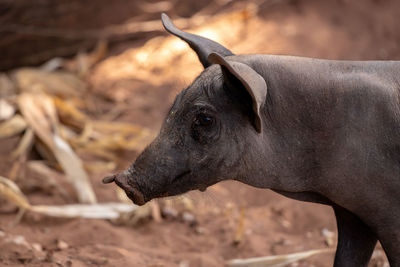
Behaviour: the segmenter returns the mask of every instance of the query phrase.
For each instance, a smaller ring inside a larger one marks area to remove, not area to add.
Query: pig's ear
[[[221,45],[209,39],[193,34],[182,31],[175,26],[170,19],[165,13],[162,13],[161,18],[164,28],[170,33],[178,37],[188,43],[191,48],[195,51],[200,61],[205,68],[212,64],[208,61],[208,56],[213,52],[219,53],[224,56],[229,56],[234,54],[232,52]]]
[[[263,77],[250,67],[248,65],[238,62],[226,60],[224,57],[216,53],[211,53],[208,59],[211,63],[218,64],[236,78],[243,86],[247,92],[250,96],[252,101],[252,107],[254,114],[253,124],[257,132],[261,133],[262,129],[261,111],[261,107],[265,102],[267,94],[267,86],[265,81]]]

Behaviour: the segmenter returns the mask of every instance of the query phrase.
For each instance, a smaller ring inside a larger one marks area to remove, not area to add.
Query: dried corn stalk
[[[4,138],[11,137],[15,135],[19,134],[22,132],[26,129],[27,125],[24,119],[19,115],[16,115],[12,117],[12,118],[5,121],[0,124],[0,138]]]
[[[24,210],[29,209],[30,205],[28,201],[19,188],[15,183],[8,179],[4,177],[0,176],[0,194],[4,196],[7,200],[11,202],[20,208]]]
[[[79,201],[82,203],[96,203],[96,197],[93,190],[88,176],[84,169],[81,161],[66,141],[65,141],[59,136],[58,131],[59,124],[55,106],[51,97],[45,94],[36,94],[24,93],[19,96],[18,100],[19,108],[24,117],[37,136],[40,138],[51,151],[61,166],[77,193]]]
[[[15,108],[4,99],[0,99],[0,121],[6,120],[11,118],[14,114],[15,112]],[[2,89],[0,86],[0,90]]]
[[[131,204],[119,203],[98,203],[94,204],[79,204],[73,205],[51,206],[47,206],[42,205],[32,206],[29,210],[50,216],[54,217],[69,218],[73,218],[78,217],[90,219],[118,219],[121,215],[126,213],[130,213],[136,210],[137,206]]]
[[[14,158],[16,158],[23,155],[26,155],[29,150],[32,146],[34,142],[34,134],[32,130],[33,129],[28,128],[25,132],[20,141],[16,149],[11,153],[11,157]]]
[[[117,167],[115,162],[111,161],[106,162],[104,161],[87,161],[89,162],[84,162],[84,168],[90,173],[107,173],[114,171],[116,168]]]
[[[15,183],[4,177],[0,176],[0,195],[4,196],[8,200],[23,210],[27,210],[35,212],[54,217],[71,218],[77,217],[93,219],[117,219],[123,214],[132,212],[137,209],[137,206],[131,204],[119,203],[86,204],[67,205],[57,206],[31,205]]]
[[[86,88],[84,83],[78,78],[74,75],[70,73],[60,71],[54,72],[48,72],[43,70],[32,68],[22,68],[15,71],[13,76],[16,83],[21,92],[42,93],[46,93],[62,97],[79,97]]]
[[[151,136],[150,131],[144,128],[127,123],[117,122],[110,122],[94,120],[90,120],[86,115],[79,110],[72,104],[59,98],[54,98],[54,102],[60,116],[62,122],[77,129],[81,130],[81,134],[77,137],[68,138],[68,140],[74,148],[93,154],[93,150],[95,155],[98,150],[106,151],[127,150],[142,150],[147,143],[142,141]]]
[[[41,180],[40,179],[41,184],[45,186],[47,185],[54,189],[66,200],[70,200],[71,198],[66,190],[59,183],[57,178],[59,178],[61,174],[49,167],[41,161],[30,161],[26,163],[27,168],[35,173],[39,176]]]

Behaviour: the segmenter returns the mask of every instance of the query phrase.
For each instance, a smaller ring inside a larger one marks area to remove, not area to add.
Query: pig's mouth
[[[125,191],[126,195],[131,199],[133,203],[140,206],[143,205],[154,197],[146,198],[140,189],[135,183],[128,180],[126,171],[120,173],[104,177],[103,179],[103,183],[106,184],[114,182]],[[170,183],[166,192],[162,194],[159,194],[155,197],[165,197],[171,195],[181,194],[180,190],[175,190],[182,187],[182,183],[184,183],[184,178],[191,173],[191,170],[186,170],[173,178]],[[204,186],[204,185],[198,188],[201,191],[205,191],[207,187],[208,186]],[[188,188],[184,191],[192,190],[196,188]]]
[[[121,172],[121,173],[109,176],[104,177],[103,179],[103,183],[106,184],[114,182],[125,191],[126,195],[133,201],[133,203],[140,206],[145,204],[147,201],[144,196],[142,192],[140,191],[136,185],[129,183],[129,182],[125,173],[126,172]]]
[[[173,179],[171,182],[171,184],[173,184],[180,181],[183,177],[191,173],[191,171],[189,170],[187,170],[183,172],[178,175],[174,178]]]
[[[179,188],[183,188],[182,183],[185,183],[184,178],[186,178],[186,176],[191,174],[192,171],[190,170],[186,170],[178,175],[174,178],[172,180],[169,186],[172,188],[176,187]],[[183,191],[185,192],[191,190],[197,189],[201,191],[202,192],[206,191],[206,190],[208,186],[206,185],[199,185],[195,187],[196,188],[190,187],[188,189],[186,185],[186,190]],[[182,192],[178,193],[176,194],[181,194]]]

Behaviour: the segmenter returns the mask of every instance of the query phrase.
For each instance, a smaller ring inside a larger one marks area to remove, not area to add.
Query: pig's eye
[[[197,126],[211,126],[214,122],[214,118],[204,113],[198,113],[195,118],[194,123]]]
[[[202,111],[201,111],[195,115],[191,128],[191,133],[193,138],[197,141],[203,144],[210,142],[215,139],[217,134],[218,134],[218,130],[217,132],[218,127],[213,127],[218,125],[215,117],[206,112]]]

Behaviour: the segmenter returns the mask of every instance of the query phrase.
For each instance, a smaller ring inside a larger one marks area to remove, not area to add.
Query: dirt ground
[[[223,266],[229,259],[263,256],[290,253],[319,248],[335,247],[336,237],[336,225],[333,212],[329,207],[291,200],[267,190],[256,189],[236,182],[228,181],[210,187],[206,192],[191,192],[182,197],[168,199],[171,212],[160,223],[150,219],[132,227],[104,220],[72,219],[57,219],[27,212],[18,224],[13,224],[16,217],[16,208],[0,201],[0,266],[7,266],[157,266],[202,267]],[[334,59],[366,60],[371,59],[400,59],[400,34],[398,21],[400,2],[395,0],[331,1],[305,0],[265,1],[258,5],[257,14],[248,19],[246,27],[239,30],[242,36],[222,42],[236,53],[260,53],[285,54]],[[190,82],[201,70],[201,66],[187,47],[183,47],[178,57],[186,59],[185,64],[174,64],[173,57],[168,68],[154,69],[149,76],[138,76],[134,67],[137,49],[144,41],[129,41],[112,47],[109,57],[99,64],[87,77],[92,93],[111,98],[125,108],[118,120],[134,123],[157,131],[176,94]],[[69,203],[53,192],[30,186],[29,176],[18,181],[32,204],[64,204]],[[101,184],[102,174],[90,176],[99,202],[116,201],[115,187]],[[18,144],[16,139],[0,140],[0,175],[6,175],[11,165],[9,153]],[[334,253],[326,253],[289,265],[323,267],[332,266]],[[370,266],[388,266],[379,244],[374,253]],[[240,213],[244,211],[244,234],[239,244],[235,243],[235,235],[240,225]],[[126,168],[139,152],[120,154]],[[181,73],[188,65],[191,71]],[[191,203],[183,209],[181,203]],[[14,243],[8,240],[21,240]]]

